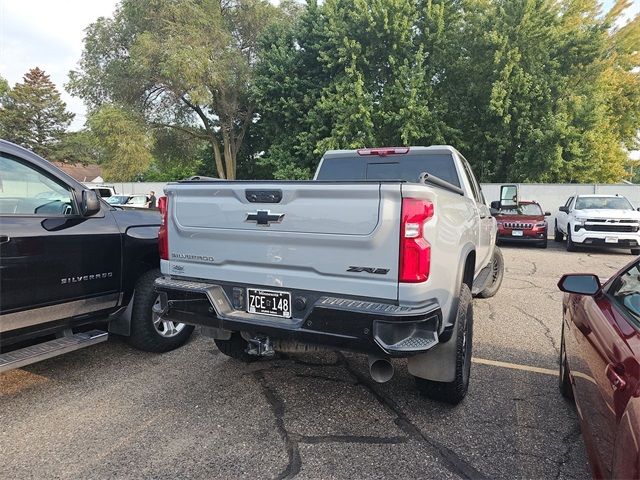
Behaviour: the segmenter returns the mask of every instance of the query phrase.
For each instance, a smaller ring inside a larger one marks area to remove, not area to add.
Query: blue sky
[[[38,66],[49,74],[53,82],[58,86],[69,109],[77,115],[71,128],[78,129],[83,126],[85,118],[85,110],[81,101],[64,92],[63,85],[67,80],[67,73],[76,66],[81,54],[85,28],[99,16],[110,16],[118,0],[0,0],[0,74],[12,85],[19,81],[28,69]],[[634,0],[634,4],[629,11],[630,16],[640,11],[640,0]],[[613,0],[604,0],[605,9],[611,8]]]

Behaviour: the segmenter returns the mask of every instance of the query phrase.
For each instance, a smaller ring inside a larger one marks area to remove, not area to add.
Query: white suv
[[[560,207],[556,217],[555,226],[555,241],[560,242],[566,237],[567,243],[567,251],[575,251],[576,246],[593,246],[623,248],[630,248],[633,255],[640,255],[640,214],[625,197],[618,195],[588,194],[590,195],[577,195],[569,198],[564,206]]]

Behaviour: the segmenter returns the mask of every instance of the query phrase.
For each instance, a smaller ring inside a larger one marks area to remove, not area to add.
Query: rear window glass
[[[447,154],[430,154],[428,155],[401,155],[390,157],[366,156],[357,156],[349,158],[326,158],[323,162],[317,176],[317,180],[332,181],[386,180],[398,180],[416,183],[423,172],[436,176],[456,186],[461,187],[452,156]]]

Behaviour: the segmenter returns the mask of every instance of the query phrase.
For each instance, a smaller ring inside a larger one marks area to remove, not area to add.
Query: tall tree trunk
[[[227,177],[224,170],[220,148],[217,138],[215,138],[215,134],[212,134],[211,140],[210,142],[213,150],[215,163],[217,172],[220,179],[226,179]]]
[[[231,180],[235,180],[236,175],[235,166],[235,155],[232,148],[231,143],[231,132],[223,127],[221,129],[223,135],[224,149],[224,154],[225,164],[227,175],[227,179]]]

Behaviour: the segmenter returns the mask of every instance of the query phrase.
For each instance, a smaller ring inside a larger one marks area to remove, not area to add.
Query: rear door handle
[[[4,243],[8,243],[10,241],[10,237],[5,235],[0,235],[0,244]]]
[[[614,365],[608,364],[605,370],[605,373],[614,391],[615,390],[620,391],[624,390],[626,386],[626,382],[621,375],[617,373]]]

